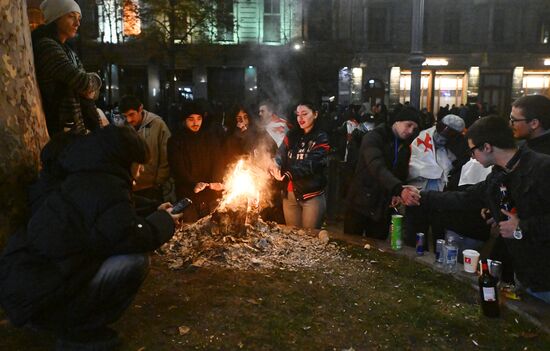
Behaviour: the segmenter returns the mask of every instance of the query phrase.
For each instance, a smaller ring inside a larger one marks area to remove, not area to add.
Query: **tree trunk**
[[[0,211],[0,248],[4,243],[8,234],[12,233],[25,219],[27,198],[26,194],[28,185],[36,176],[39,166],[39,153],[42,146],[47,142],[48,138],[44,114],[42,110],[40,96],[36,82],[30,33],[25,1],[0,0],[0,16],[1,20],[0,31]]]

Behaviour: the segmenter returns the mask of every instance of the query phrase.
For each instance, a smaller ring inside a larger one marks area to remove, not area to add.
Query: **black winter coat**
[[[321,195],[324,191],[327,181],[324,173],[327,166],[329,146],[328,139],[328,135],[317,127],[312,129],[309,133],[305,134],[302,129],[292,130],[288,132],[279,148],[276,159],[281,168],[281,172],[285,177],[285,182],[292,181],[293,190],[297,200],[302,201]]]
[[[535,291],[550,291],[550,263],[548,256],[550,249],[550,183],[547,178],[550,173],[550,156],[534,152],[526,148],[521,148],[519,166],[513,171],[507,174],[501,167],[495,166],[486,180],[470,187],[465,191],[437,192],[422,192],[421,204],[444,210],[462,210],[466,208],[489,208],[494,218],[503,218],[499,208],[500,198],[500,185],[503,181],[507,184],[520,221],[519,225],[523,233],[523,239],[504,239],[514,262],[515,273],[521,283]]]
[[[143,253],[153,250],[170,239],[174,231],[174,223],[167,211],[156,211],[145,219],[137,216],[130,201],[131,187],[130,166],[133,161],[142,162],[145,158],[144,143],[132,129],[109,126],[87,136],[81,137],[68,146],[60,157],[59,164],[65,172],[64,178],[53,181],[39,182],[34,189],[37,201],[32,206],[33,212],[27,225],[11,237],[0,259],[0,304],[14,325],[23,325],[36,316],[57,308],[74,297],[94,276],[101,265],[108,257],[120,254]]]
[[[537,152],[545,154],[550,155],[550,133],[548,133],[532,139],[527,140],[526,143],[529,148],[534,151]]]
[[[376,221],[380,221],[387,215],[392,196],[399,196],[403,185],[407,178],[411,153],[410,145],[412,138],[406,141],[399,140],[395,137],[391,128],[383,124],[364,135],[359,152],[359,158],[354,177],[348,191],[347,203],[354,210]]]
[[[213,133],[206,130],[203,126],[199,131],[195,133],[186,128],[174,134],[168,141],[168,160],[171,172],[175,182],[177,199],[185,197],[192,199],[195,204],[212,201],[218,196],[217,192],[207,189],[197,194],[194,193],[193,189],[198,182],[205,182],[209,183],[220,182],[223,180],[222,169],[221,144],[219,138]]]

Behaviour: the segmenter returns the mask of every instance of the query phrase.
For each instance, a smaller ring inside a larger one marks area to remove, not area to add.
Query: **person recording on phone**
[[[38,180],[30,189],[30,218],[25,226],[11,236],[0,258],[0,305],[14,326],[52,331],[58,338],[55,350],[111,350],[119,344],[118,334],[107,326],[118,320],[131,303],[145,278],[149,267],[149,252],[156,249],[171,238],[175,229],[175,221],[180,215],[171,214],[172,204],[164,203],[144,219],[136,214],[131,198],[133,163],[145,164],[149,154],[147,145],[132,128],[109,125],[85,136],[62,133],[53,138],[41,152],[42,171]]]

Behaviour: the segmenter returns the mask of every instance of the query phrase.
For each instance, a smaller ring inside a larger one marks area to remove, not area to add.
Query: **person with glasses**
[[[510,125],[516,139],[525,140],[528,147],[537,152],[550,154],[550,98],[542,95],[528,95],[515,100],[512,104],[512,110],[510,116]]]
[[[484,207],[488,208],[495,221],[498,231],[513,259],[515,279],[517,285],[531,295],[550,304],[550,262],[547,258],[550,250],[550,183],[546,180],[550,172],[550,156],[532,151],[528,148],[518,148],[512,131],[505,120],[497,116],[488,116],[475,122],[465,135],[473,157],[485,167],[495,166],[486,180],[474,185],[463,191],[437,192],[431,191],[421,192],[420,205],[451,211],[459,211],[467,207],[479,210]],[[501,189],[504,185],[511,199],[511,211],[501,210],[500,204],[502,195]]]

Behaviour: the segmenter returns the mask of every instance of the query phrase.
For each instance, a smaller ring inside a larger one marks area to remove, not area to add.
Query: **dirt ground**
[[[135,301],[120,321],[114,325],[124,340],[122,350],[367,350],[377,349],[402,350],[550,350],[550,337],[510,311],[504,310],[501,318],[494,320],[481,316],[476,293],[471,287],[438,273],[407,258],[373,249],[369,250],[343,243],[345,258],[329,265],[299,270],[238,271],[216,268],[201,268],[171,271],[154,255],[150,274]],[[4,321],[0,323],[0,350],[51,350],[54,343],[54,336],[16,329]]]

